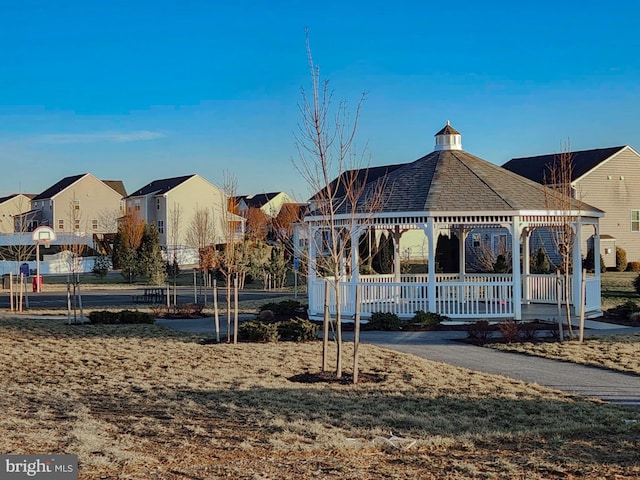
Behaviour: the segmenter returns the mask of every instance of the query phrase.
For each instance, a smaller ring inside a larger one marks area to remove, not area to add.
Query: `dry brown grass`
[[[497,349],[511,351],[587,365],[605,368],[640,375],[640,334],[627,335],[596,336],[586,339],[582,344],[576,341],[541,343],[490,344]]]
[[[65,326],[61,320],[0,320],[0,451],[11,453],[66,453],[79,455],[82,479],[212,479],[397,478],[444,479],[493,478],[562,479],[583,478],[637,478],[640,474],[636,453],[640,438],[640,412],[569,396],[552,390],[499,377],[472,372],[363,344],[360,362],[365,372],[383,377],[383,382],[354,385],[331,383],[299,384],[288,379],[305,371],[318,372],[321,344],[199,344],[199,338],[150,326]],[[405,440],[390,439],[391,433]]]

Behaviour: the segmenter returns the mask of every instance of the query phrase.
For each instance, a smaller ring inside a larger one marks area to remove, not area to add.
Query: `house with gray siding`
[[[600,251],[607,267],[615,267],[615,247],[621,247],[627,252],[627,261],[640,261],[640,187],[640,154],[629,145],[615,147],[569,152],[572,163],[571,189],[574,198],[594,206],[606,213],[600,221],[600,232],[601,236]],[[506,169],[542,184],[550,177],[550,167],[560,159],[561,153],[555,153],[531,157],[513,158],[502,166]]]

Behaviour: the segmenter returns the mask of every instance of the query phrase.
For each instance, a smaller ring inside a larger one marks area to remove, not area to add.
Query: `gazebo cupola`
[[[445,127],[435,134],[436,143],[435,144],[435,151],[446,150],[462,150],[461,134],[451,126],[448,120]]]

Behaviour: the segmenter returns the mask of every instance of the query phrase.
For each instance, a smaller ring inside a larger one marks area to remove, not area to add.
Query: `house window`
[[[136,211],[140,211],[141,209],[141,207],[140,200],[135,200],[134,203],[134,210]]]
[[[481,234],[475,233],[474,233],[472,237],[473,245],[474,248],[479,248],[481,245]]]
[[[64,230],[64,219],[59,219],[58,222],[58,230]]]
[[[94,230],[98,230],[98,220],[96,219],[92,219],[92,229]]]
[[[164,221],[162,220],[158,220],[157,223],[157,227],[158,231],[160,234],[164,234]]]
[[[634,232],[640,232],[640,210],[631,210],[631,231]]]
[[[74,200],[74,210],[80,210],[80,201],[78,200]]]
[[[77,232],[78,231],[80,230],[80,220],[78,219],[77,218],[74,222],[74,228]]]
[[[160,198],[156,198],[156,209],[159,210],[160,210]]]

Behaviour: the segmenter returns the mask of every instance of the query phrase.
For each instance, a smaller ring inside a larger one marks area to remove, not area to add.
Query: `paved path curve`
[[[442,362],[476,371],[500,375],[561,390],[567,392],[600,399],[621,405],[640,407],[640,376],[521,354],[505,352],[467,344],[455,341],[466,336],[466,332],[405,332],[398,334],[391,332],[362,332],[361,341],[402,352],[416,355],[430,360]]]

